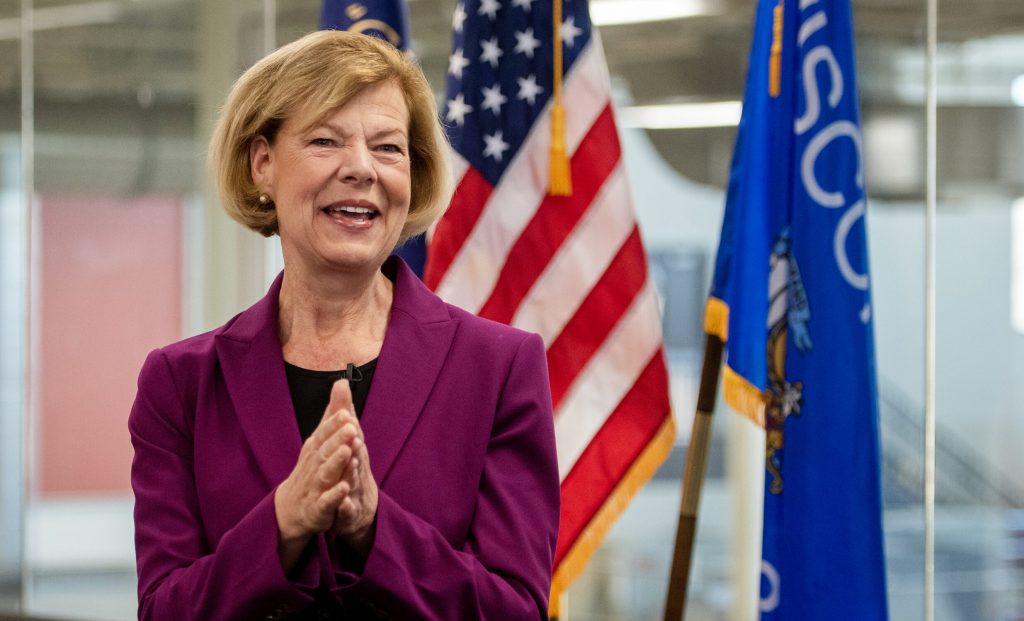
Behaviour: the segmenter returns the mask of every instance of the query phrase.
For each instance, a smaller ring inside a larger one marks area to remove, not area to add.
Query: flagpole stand
[[[694,416],[683,477],[681,502],[664,616],[664,621],[680,621],[685,618],[685,609],[701,490],[706,471],[708,453],[710,445],[712,417],[716,401],[723,349],[723,342],[718,336],[707,334],[696,411]]]

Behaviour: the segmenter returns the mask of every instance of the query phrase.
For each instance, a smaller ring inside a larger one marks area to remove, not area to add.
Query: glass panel
[[[26,550],[30,575],[26,611],[60,618],[132,619],[136,616],[135,575],[130,480],[131,449],[126,424],[140,365],[151,349],[182,338],[185,204],[196,196],[202,147],[196,137],[194,49],[195,2],[134,3],[35,2],[35,256],[31,278],[33,291],[32,462]]]
[[[958,3],[944,3],[939,36],[939,168],[937,378],[936,610],[947,611],[951,619],[1019,619],[1024,617],[1024,489],[1020,473],[1024,467],[1024,420],[1021,416],[1024,398],[1019,378],[1024,370],[1024,340],[1012,321],[1022,301],[1012,284],[1024,266],[1018,262],[1024,242],[1013,225],[1024,186],[1024,102],[1020,97],[1024,71],[1024,7],[1017,3],[990,3],[981,14]]]
[[[230,273],[213,275],[208,249],[234,245],[209,223],[225,216],[204,191],[204,157],[211,118],[238,73],[262,55],[264,2],[201,3],[190,0],[80,3],[73,0],[36,0],[34,16],[36,255],[31,277],[34,300],[31,446],[32,460],[26,551],[29,577],[26,610],[34,614],[73,619],[135,619],[137,607],[130,472],[132,451],[126,425],[138,373],[147,352],[222,321],[203,304],[252,272],[244,261],[230,261]],[[0,67],[0,89],[7,73]]]
[[[13,610],[20,600],[22,544],[23,443],[24,363],[26,336],[27,226],[23,196],[20,130],[21,56],[18,35],[20,28],[20,3],[15,0],[4,0],[0,5],[0,57],[6,60],[0,64],[0,289],[3,293],[0,297],[0,611]]]

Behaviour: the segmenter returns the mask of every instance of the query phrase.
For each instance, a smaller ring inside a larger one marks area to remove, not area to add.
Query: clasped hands
[[[365,558],[372,544],[378,497],[378,489],[370,469],[368,455],[360,425],[354,413],[350,389],[347,380],[339,380],[333,385],[329,404],[317,429],[303,444],[296,466],[275,492],[274,501],[279,533],[279,553],[283,567],[287,571],[293,567],[310,537],[329,530]]]

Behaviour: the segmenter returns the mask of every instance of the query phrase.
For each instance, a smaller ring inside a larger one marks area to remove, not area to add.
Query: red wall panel
[[[149,350],[181,338],[181,201],[174,198],[103,198],[43,197],[41,208],[41,274],[35,274],[39,296],[39,375],[35,393],[40,396],[36,491],[42,494],[74,492],[119,492],[129,490],[131,448],[126,425],[140,367]]]

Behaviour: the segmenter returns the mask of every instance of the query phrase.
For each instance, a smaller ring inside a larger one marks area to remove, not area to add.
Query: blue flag
[[[396,47],[403,50],[409,49],[409,22],[407,6],[403,0],[365,0],[361,1],[337,0],[324,0],[320,22],[320,29],[346,30],[376,36],[390,42]]]
[[[346,0],[324,0],[320,21],[320,29],[345,30],[359,32],[387,40],[400,49],[408,51],[410,42],[408,10],[404,0],[364,0],[359,2]],[[418,276],[422,277],[426,258],[426,245],[424,236],[420,235],[409,240],[397,249],[395,253],[402,257]]]
[[[765,620],[887,620],[886,580],[882,539],[877,402],[865,218],[866,211],[850,0],[759,0],[743,112],[735,149],[720,243],[705,328],[725,341],[725,400],[766,428],[764,527],[762,548],[761,617]]]

